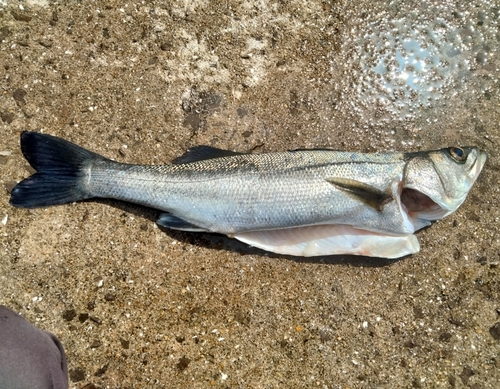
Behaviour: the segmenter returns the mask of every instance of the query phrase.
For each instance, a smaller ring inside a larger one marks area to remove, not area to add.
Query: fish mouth
[[[415,231],[430,224],[428,221],[433,221],[444,217],[450,210],[445,209],[425,194],[417,190],[410,188],[403,188],[400,197],[401,203],[412,224],[414,225]]]

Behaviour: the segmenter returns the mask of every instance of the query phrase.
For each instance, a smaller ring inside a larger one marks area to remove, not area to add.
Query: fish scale
[[[228,233],[279,228],[304,224],[339,223],[349,215],[366,213],[363,203],[346,195],[325,180],[329,177],[359,177],[363,170],[366,183],[381,189],[388,185],[388,177],[394,179],[396,170],[402,171],[404,161],[401,154],[389,155],[378,155],[376,163],[358,161],[353,163],[346,153],[334,151],[301,151],[297,152],[235,156],[194,162],[187,164],[156,167],[132,166],[105,160],[91,168],[90,192],[93,197],[108,197],[137,203],[169,212],[177,215],[181,213],[184,220],[210,231]],[[351,224],[358,226],[392,229],[394,233],[412,232],[402,226],[402,219],[397,220],[392,213],[369,210],[371,220],[365,220],[365,216]],[[338,159],[348,161],[339,163],[328,162]]]

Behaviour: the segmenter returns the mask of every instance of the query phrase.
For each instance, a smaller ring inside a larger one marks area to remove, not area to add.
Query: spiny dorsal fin
[[[194,162],[211,159],[245,154],[247,153],[237,152],[216,148],[211,146],[202,145],[196,146],[189,149],[182,155],[171,162],[174,164],[182,164]]]
[[[296,148],[298,149],[292,149],[287,151],[290,152],[294,152],[311,151],[343,151],[341,150],[326,148]]]
[[[374,187],[362,182],[356,180],[338,177],[332,177],[325,180],[340,189],[344,191],[366,204],[372,207],[378,211],[382,211],[385,205],[394,199],[392,196]]]

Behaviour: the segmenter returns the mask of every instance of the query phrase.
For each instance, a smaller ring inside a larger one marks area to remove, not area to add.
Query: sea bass
[[[462,204],[485,164],[487,153],[475,147],[457,147],[413,153],[359,153],[322,149],[300,150],[259,154],[239,153],[207,146],[194,147],[168,165],[152,166],[126,164],[113,161],[58,137],[34,132],[22,132],[21,149],[26,159],[37,172],[21,182],[12,190],[10,203],[15,206],[26,208],[44,207],[92,198],[110,198],[136,203],[163,211],[157,222],[161,226],[177,230],[214,232],[228,235],[256,247],[275,253],[302,256],[345,254],[395,258],[418,252],[420,248],[414,232],[452,213]]]

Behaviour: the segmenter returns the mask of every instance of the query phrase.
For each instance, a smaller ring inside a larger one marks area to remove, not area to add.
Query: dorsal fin
[[[216,148],[211,146],[199,145],[188,149],[184,154],[177,158],[172,161],[173,164],[183,164],[195,162],[205,160],[218,158],[245,154],[247,153],[237,152]]]
[[[298,149],[292,149],[287,151],[290,152],[294,152],[311,151],[341,151],[341,150],[326,148],[296,148]]]

